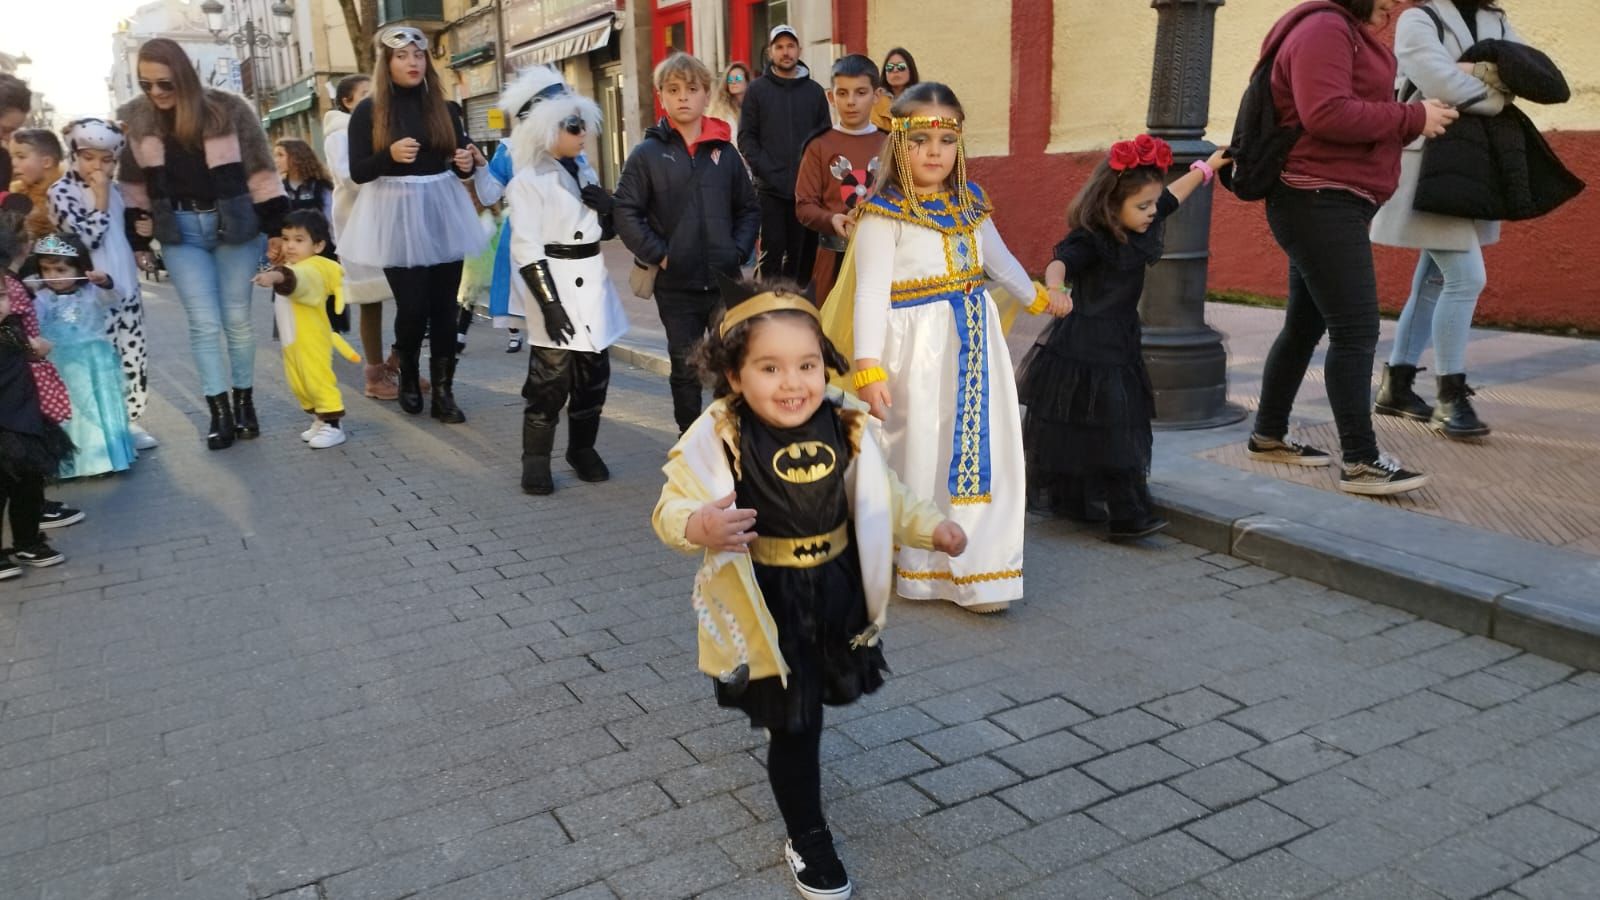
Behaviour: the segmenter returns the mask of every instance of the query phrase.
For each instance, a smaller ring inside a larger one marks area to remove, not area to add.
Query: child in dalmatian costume
[[[65,174],[48,189],[51,212],[58,229],[77,235],[91,251],[92,268],[110,275],[117,299],[107,312],[107,333],[120,358],[124,380],[124,394],[136,450],[153,449],[158,443],[139,423],[148,403],[148,355],[138,267],[125,229],[134,224],[126,219],[125,203],[115,180],[116,162],[125,144],[122,130],[116,123],[100,118],[82,118],[69,123],[63,131],[70,163]]]

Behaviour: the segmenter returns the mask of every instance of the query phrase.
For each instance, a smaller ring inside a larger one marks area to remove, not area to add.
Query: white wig
[[[595,102],[574,92],[554,68],[540,65],[528,69],[501,93],[499,106],[514,123],[511,144],[513,168],[516,172],[533,165],[546,156],[560,134],[563,121],[575,115],[584,122],[590,135],[598,133],[601,121],[601,111]]]

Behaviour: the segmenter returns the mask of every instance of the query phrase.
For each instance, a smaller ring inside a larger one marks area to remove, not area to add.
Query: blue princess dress
[[[116,297],[90,284],[70,294],[57,294],[41,285],[37,289],[35,302],[42,336],[54,344],[49,356],[65,382],[72,404],[72,416],[62,425],[77,450],[62,463],[58,476],[64,479],[99,475],[128,469],[136,457],[124,395],[124,377],[118,352],[106,336],[106,307]]]

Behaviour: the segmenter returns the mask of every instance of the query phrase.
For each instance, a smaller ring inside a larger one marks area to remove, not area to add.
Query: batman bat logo
[[[823,540],[818,542],[796,545],[792,551],[794,558],[798,561],[808,561],[814,559],[825,559],[832,551],[832,541]]]
[[[772,471],[783,481],[793,484],[811,484],[825,479],[835,471],[837,464],[836,451],[826,443],[818,441],[805,441],[791,444],[777,451],[772,460]]]

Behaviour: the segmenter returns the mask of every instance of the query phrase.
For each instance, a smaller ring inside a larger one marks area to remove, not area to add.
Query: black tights
[[[30,548],[40,543],[41,535],[39,526],[44,506],[44,479],[37,475],[14,478],[0,473],[0,514],[9,511],[12,541],[11,546],[18,550]]]
[[[384,272],[396,302],[395,332],[397,348],[403,358],[419,358],[425,332],[429,335],[430,355],[435,358],[454,358],[456,354],[456,340],[459,309],[457,298],[464,264],[460,260],[423,267],[386,268]]]
[[[813,829],[825,826],[820,793],[820,754],[821,717],[813,729],[797,733],[772,732],[768,758],[768,777],[776,802],[785,822],[789,837],[793,839]]]

